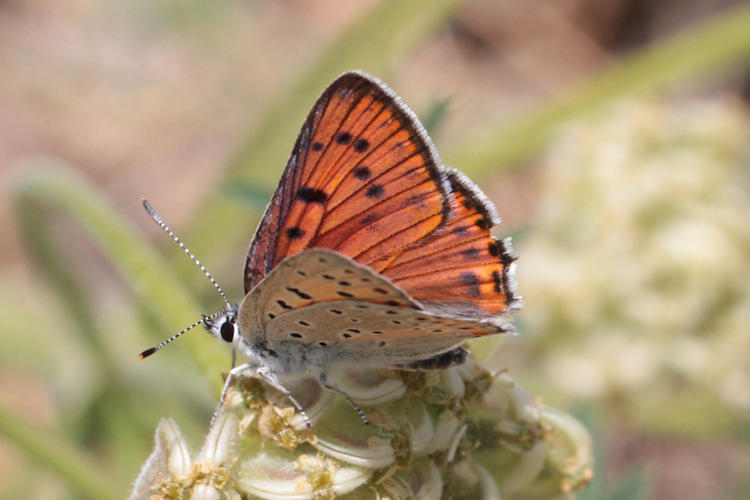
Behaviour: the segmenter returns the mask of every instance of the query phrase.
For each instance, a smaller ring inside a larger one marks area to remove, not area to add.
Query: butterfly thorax
[[[298,342],[272,342],[268,337],[268,322],[263,320],[268,318],[267,307],[262,305],[264,295],[275,286],[267,284],[261,287],[263,282],[247,294],[235,313],[236,321],[236,334],[234,338],[234,346],[239,353],[253,361],[256,365],[267,367],[278,377],[284,379],[293,379],[311,375],[317,376],[321,369],[331,363],[338,356],[334,351],[323,352],[312,349]]]
[[[251,293],[245,299],[242,305],[235,303],[214,314],[204,317],[203,322],[205,328],[218,339],[232,346],[235,351],[249,360],[258,367],[266,367],[281,378],[295,378],[312,373],[317,374],[316,366],[320,364],[315,355],[309,356],[305,349],[296,349],[292,346],[278,352],[270,348],[263,332],[262,327],[258,322],[251,319],[239,320],[240,311],[252,311],[253,307],[247,307],[246,302],[254,303],[255,295]]]

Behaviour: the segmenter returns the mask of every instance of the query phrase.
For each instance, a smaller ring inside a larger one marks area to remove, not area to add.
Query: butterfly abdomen
[[[457,347],[455,348],[428,358],[412,362],[404,365],[404,369],[423,370],[440,370],[463,364],[468,356],[468,351],[462,347]]]

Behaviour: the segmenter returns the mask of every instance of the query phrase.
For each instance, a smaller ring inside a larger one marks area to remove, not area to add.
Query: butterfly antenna
[[[139,354],[138,358],[143,359],[153,354],[159,350],[163,347],[172,342],[188,331],[203,323],[208,319],[212,319],[222,314],[224,311],[220,311],[209,316],[204,316],[199,320],[187,327],[178,332],[169,338],[163,341],[155,346],[145,350]]]
[[[219,293],[227,305],[231,307],[231,304],[223,290],[214,278],[205,267],[165,223],[145,198],[142,198],[142,202],[145,209],[154,221],[177,243],[200,269],[213,285]],[[179,336],[181,334],[177,334],[175,337]],[[167,343],[172,340],[170,339]]]

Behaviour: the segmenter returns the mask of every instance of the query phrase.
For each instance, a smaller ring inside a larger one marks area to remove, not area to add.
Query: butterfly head
[[[232,344],[239,335],[239,329],[237,321],[238,304],[231,304],[221,311],[210,316],[204,316],[202,321],[205,328],[218,339],[226,343]]]

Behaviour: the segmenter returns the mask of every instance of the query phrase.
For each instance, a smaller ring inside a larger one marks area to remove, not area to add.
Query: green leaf
[[[46,210],[51,209],[64,213],[81,226],[130,285],[142,304],[150,308],[166,331],[174,331],[177,325],[184,325],[187,319],[199,318],[201,311],[171,271],[170,267],[152,248],[136,228],[112,209],[98,192],[70,169],[61,164],[46,160],[39,160],[25,163],[15,189],[16,206],[23,224],[30,224],[33,236],[28,240],[35,255],[44,256],[51,278],[57,282],[56,288],[64,294],[70,292],[74,296],[67,301],[81,324],[92,320],[85,310],[87,305],[74,284],[72,273],[65,272],[62,265],[54,260],[59,253],[54,247],[55,241],[44,233],[47,229],[41,222],[45,216]],[[204,335],[191,337],[184,342],[201,370],[208,375],[217,393],[223,385],[217,374],[226,366],[227,355],[213,338]]]
[[[117,498],[121,496],[121,491],[125,490],[125,482],[119,483],[105,473],[91,456],[84,455],[71,444],[60,438],[30,424],[28,419],[14,414],[9,410],[0,405],[0,435],[4,436],[17,445],[27,454],[56,473],[66,482],[82,495],[91,498]]]

